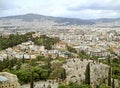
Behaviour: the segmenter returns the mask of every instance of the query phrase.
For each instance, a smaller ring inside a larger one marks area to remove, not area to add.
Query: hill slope
[[[120,18],[110,19],[112,18],[106,18],[96,19],[86,20],[74,18],[68,18],[58,17],[46,16],[37,14],[33,14],[32,13],[23,15],[10,16],[4,17],[0,17],[0,21],[1,20],[5,19],[3,20],[13,19],[21,19],[25,21],[32,21],[36,19],[36,20],[43,21],[45,20],[52,21],[59,23],[66,23],[66,25],[91,25],[97,23],[95,22],[100,22],[104,23],[113,22],[120,21]]]

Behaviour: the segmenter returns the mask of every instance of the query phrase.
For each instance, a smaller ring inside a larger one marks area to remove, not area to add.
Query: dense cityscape
[[[73,19],[70,21],[71,23],[66,22],[61,18],[57,18],[44,16],[33,14],[25,14],[25,15],[6,17],[0,18],[0,88],[119,88],[120,86],[120,32],[119,27],[120,21],[119,19],[108,21],[103,21],[98,19],[97,21],[89,21],[82,24],[81,23],[75,24],[71,24]],[[62,19],[59,24],[58,19]],[[40,17],[38,19],[33,17]],[[104,19],[107,20],[109,19]],[[78,22],[80,21],[75,21]]]

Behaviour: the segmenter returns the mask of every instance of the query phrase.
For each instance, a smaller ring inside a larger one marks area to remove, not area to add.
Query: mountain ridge
[[[111,22],[120,21],[120,18],[106,18],[94,19],[84,20],[86,19],[72,18],[59,17],[47,16],[46,16],[38,14],[29,13],[27,14],[22,15],[8,16],[4,17],[0,17],[0,20],[15,19],[21,19],[25,21],[33,21],[34,19],[41,20],[39,21],[43,20],[47,20],[54,21],[58,23],[67,23],[67,25],[92,25],[96,23],[97,22]]]

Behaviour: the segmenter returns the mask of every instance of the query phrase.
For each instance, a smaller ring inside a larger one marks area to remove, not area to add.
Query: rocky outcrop
[[[105,82],[107,83],[108,76],[109,66],[101,63],[96,62],[92,60],[85,60],[87,59],[82,60],[78,58],[74,58],[72,59],[68,59],[66,64],[62,66],[66,69],[67,79],[66,77],[66,82],[69,83],[70,81],[79,83],[80,84],[85,83],[85,77],[86,67],[88,64],[89,62],[90,66],[90,83],[93,88],[96,88],[96,86],[101,84],[101,83]]]
[[[94,88],[98,85],[102,84],[103,83],[107,83],[108,79],[108,76],[109,66],[108,66],[104,64],[100,63],[93,62],[95,63],[90,63],[90,80],[91,78],[90,83],[93,87]]]

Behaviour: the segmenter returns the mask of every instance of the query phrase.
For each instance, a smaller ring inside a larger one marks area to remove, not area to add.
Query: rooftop
[[[5,76],[0,76],[0,82],[7,81],[8,81],[8,78],[4,77]]]

